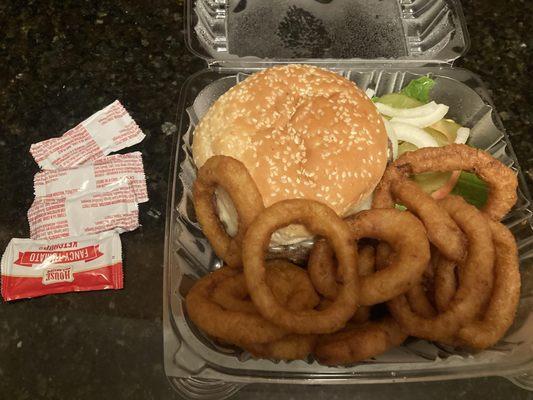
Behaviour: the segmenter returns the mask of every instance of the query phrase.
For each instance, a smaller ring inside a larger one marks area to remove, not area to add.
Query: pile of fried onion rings
[[[243,164],[231,157],[214,156],[199,169],[193,192],[195,209],[202,230],[225,265],[197,280],[186,296],[187,317],[207,335],[219,344],[239,347],[255,357],[276,360],[314,359],[327,366],[348,365],[372,358],[402,344],[409,336],[467,349],[481,350],[495,345],[512,325],[519,301],[520,277],[517,246],[513,235],[499,220],[508,213],[516,201],[517,180],[514,172],[487,153],[464,145],[450,145],[405,153],[389,166],[375,192],[372,209],[343,219],[325,204],[311,200],[295,199],[281,201],[265,209],[261,196]],[[450,195],[438,201],[426,194],[410,179],[410,175],[431,171],[450,171],[463,170],[475,173],[489,185],[489,199],[483,209],[477,209],[458,196]],[[300,267],[284,259],[267,260],[271,234],[290,224],[302,224],[316,237],[306,265]],[[224,188],[232,198],[238,214],[238,233],[232,237],[227,234],[218,218],[213,197],[217,186]],[[405,206],[408,211],[399,211],[397,204]]]

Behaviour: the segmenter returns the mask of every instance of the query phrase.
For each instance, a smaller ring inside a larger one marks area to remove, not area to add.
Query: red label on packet
[[[143,140],[145,136],[141,130],[119,101],[117,100],[68,131],[63,136],[49,139],[31,145],[30,151],[35,160],[42,169],[48,169],[69,168],[101,158],[108,154],[136,144]]]
[[[36,297],[56,293],[110,289],[121,289],[123,285],[122,258],[120,238],[118,233],[110,231],[100,234],[66,238],[49,241],[45,240],[20,239],[16,238],[11,240],[5,251],[1,261],[1,289],[2,297],[7,301],[25,298]]]
[[[35,251],[19,252],[18,258],[14,263],[21,266],[31,266],[42,263],[46,260],[53,260],[55,264],[68,263],[75,261],[91,261],[103,255],[98,249],[99,245],[93,245],[84,248],[72,250],[60,251]]]

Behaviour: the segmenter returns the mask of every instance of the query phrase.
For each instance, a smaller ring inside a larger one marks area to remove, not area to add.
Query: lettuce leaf
[[[401,93],[405,95],[415,99],[421,102],[425,103],[429,102],[429,94],[431,90],[435,85],[435,81],[427,76],[424,76],[417,79],[411,81],[406,87],[402,89]]]
[[[374,102],[380,102],[395,108],[411,108],[418,107],[424,104],[410,97],[403,94],[397,93],[389,93],[391,94],[386,94],[379,98],[375,97],[373,99]]]
[[[462,171],[456,185],[452,191],[452,193],[463,197],[467,202],[481,209],[485,204],[488,198],[489,192],[488,188],[485,182],[480,179],[474,174]]]
[[[395,209],[396,209],[400,211],[406,211],[407,209],[408,208],[400,204],[396,204],[394,205]]]

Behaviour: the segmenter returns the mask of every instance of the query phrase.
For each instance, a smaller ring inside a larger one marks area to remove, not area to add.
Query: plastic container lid
[[[469,41],[461,6],[457,0],[228,0],[187,0],[187,43],[192,52],[212,65],[220,65],[232,67],[305,61],[309,63],[359,63],[363,62],[432,64],[451,63],[467,51]]]

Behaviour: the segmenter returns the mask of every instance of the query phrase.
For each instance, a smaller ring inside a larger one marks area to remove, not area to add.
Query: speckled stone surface
[[[184,44],[181,4],[168,0],[136,1],[114,0],[62,0],[40,1],[7,0],[0,2],[0,185],[3,192],[0,216],[0,248],[4,249],[11,237],[28,237],[26,212],[33,199],[32,178],[37,168],[28,152],[29,144],[60,134],[118,97],[148,135],[144,142],[130,149],[143,151],[151,202],[141,205],[141,229],[122,235],[125,266],[125,290],[118,291],[66,294],[0,305],[0,399],[177,399],[165,377],[162,362],[162,335],[161,331],[164,221],[171,136],[176,131],[176,110],[180,87],[186,77],[204,67],[205,63],[189,54]],[[533,146],[530,135],[532,94],[529,82],[533,41],[528,21],[533,11],[533,2],[526,0],[478,0],[465,2],[464,7],[472,42],[470,53],[456,64],[478,73],[487,84],[531,186],[533,175]],[[458,398],[472,399],[497,398],[524,399],[533,397],[500,377],[435,383],[349,387],[305,387],[252,385],[241,391],[235,398],[324,399],[384,399],[394,395],[395,399]]]

